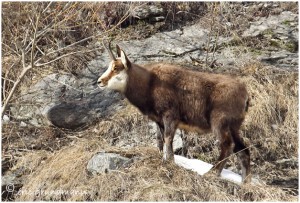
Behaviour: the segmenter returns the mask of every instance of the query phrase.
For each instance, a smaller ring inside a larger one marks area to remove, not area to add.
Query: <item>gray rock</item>
[[[4,196],[10,196],[6,193],[11,193],[9,194],[15,193],[23,186],[22,179],[21,177],[17,177],[17,175],[11,172],[8,172],[8,173],[4,175],[1,177],[1,181],[2,195],[5,194]]]
[[[269,18],[263,17],[262,17],[257,21],[252,23],[249,29],[245,30],[242,36],[245,37],[255,37],[261,34],[263,34],[267,30],[272,30],[272,34],[276,34],[289,36],[292,37],[296,39],[298,38],[298,32],[288,25],[288,22],[291,22],[296,21],[297,15],[289,11],[285,11],[280,14],[281,15],[275,16],[276,15],[267,17]]]
[[[298,167],[298,158],[294,157],[292,157],[290,158],[277,160],[276,163],[279,165],[286,167]]]
[[[155,17],[151,17],[150,19],[150,22],[159,22],[164,20],[166,18],[163,16],[159,16]]]
[[[173,140],[173,151],[175,152],[183,148],[183,141],[181,135],[181,130],[177,129]]]
[[[12,173],[9,173],[1,177],[1,185],[2,187],[8,185],[13,185],[18,184],[20,183],[19,179],[17,179],[16,175]]]
[[[258,20],[251,25],[249,29],[245,30],[242,36],[245,37],[256,37],[259,35],[261,35],[272,43],[274,44],[273,50],[262,51],[264,52],[257,58],[262,61],[269,64],[274,65],[280,68],[290,68],[294,69],[298,68],[298,32],[297,23],[298,19],[297,15],[289,11],[284,11],[278,15],[270,16],[267,18],[263,17]],[[278,49],[282,49],[279,52]]]
[[[15,106],[10,109],[17,119],[30,123],[35,126],[48,125],[52,125],[63,128],[74,129],[88,124],[92,122],[96,119],[107,115],[122,106],[121,98],[120,94],[110,91],[103,91],[95,85],[98,75],[91,77],[85,77],[84,75],[80,78],[76,78],[69,74],[62,75],[52,74],[47,76],[30,88],[28,92],[24,93],[21,99],[23,104],[28,104],[21,106]]]
[[[276,66],[280,68],[291,69],[293,69],[297,67],[298,65],[298,53],[292,53],[288,51],[284,50],[280,50],[282,51],[272,51],[266,52],[261,55],[257,57],[257,59],[263,62],[271,64]]]
[[[278,129],[278,125],[274,124],[272,124],[271,127],[272,130],[274,131]]]
[[[10,121],[10,120],[9,116],[5,114],[2,119],[2,122],[5,123],[9,123]]]
[[[173,151],[175,152],[183,148],[183,144],[182,135],[181,135],[182,133],[180,129],[177,129],[175,133],[175,135],[173,141]],[[152,134],[152,136],[156,138],[157,132],[159,129],[157,127],[156,123],[152,122],[150,122],[148,123],[149,129],[150,134]]]
[[[25,122],[21,121],[20,123],[20,127],[26,127],[27,125]]]
[[[157,130],[158,130],[157,125],[155,122],[149,122],[148,125],[149,133],[153,135],[154,136],[156,136]]]
[[[161,8],[155,5],[149,5],[151,6],[146,5],[138,7],[132,11],[131,15],[136,18],[141,19],[145,19],[156,16],[159,16],[160,18],[157,19],[157,21],[161,20],[161,17],[162,17],[164,20],[164,17],[160,15],[162,15],[164,12],[163,8]]]
[[[88,67],[82,70],[77,77],[70,74],[52,74],[47,76],[35,84],[26,92],[24,92],[19,103],[26,104],[21,106],[16,105],[11,107],[13,117],[36,126],[45,125],[53,125],[64,128],[74,129],[80,127],[85,126],[102,117],[112,114],[124,106],[123,96],[115,92],[108,90],[101,90],[97,87],[96,82],[98,78],[106,69],[109,63],[109,57],[107,52],[99,54],[97,58],[89,62]],[[244,65],[245,61],[258,60],[262,62],[270,64],[280,68],[290,68],[294,69],[298,68],[298,53],[293,53],[280,47],[270,50],[261,50],[259,56],[252,53],[242,53],[233,46],[223,46],[224,44],[232,42],[233,38],[219,36],[216,43],[219,48],[216,53],[205,51],[208,45],[211,48],[215,43],[216,39],[212,36],[211,43],[207,45],[209,31],[199,23],[193,25],[184,27],[175,31],[157,33],[146,39],[117,42],[126,53],[131,61],[135,63],[142,64],[152,62],[164,61],[177,64],[192,64],[194,59],[201,62],[205,62],[207,57],[209,61],[215,61],[224,67],[238,67]],[[283,44],[289,45],[298,44],[297,16],[291,12],[283,12],[278,16],[270,16],[267,18],[261,18],[255,22],[244,32],[243,37],[254,37],[262,33],[266,37],[270,36],[270,40],[274,39],[278,39],[282,40]],[[162,11],[158,8],[148,6],[148,15],[156,9],[156,14]],[[140,10],[141,14],[146,11]],[[295,22],[295,26],[291,25]],[[269,33],[265,31],[272,31]]]
[[[110,153],[100,153],[95,155],[89,160],[89,161],[87,165],[87,169],[91,174],[95,175],[99,173],[106,173],[114,170],[118,170],[122,168],[126,167],[130,164],[132,160],[128,158],[120,156],[121,155]]]

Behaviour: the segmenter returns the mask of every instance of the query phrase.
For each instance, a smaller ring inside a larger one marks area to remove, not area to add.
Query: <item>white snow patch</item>
[[[197,159],[190,159],[177,155],[175,155],[175,162],[177,165],[190,170],[197,172],[201,176],[208,172],[213,166],[213,165]],[[228,180],[235,183],[240,184],[242,183],[242,179],[241,175],[235,173],[227,169],[223,169],[221,174],[221,178]],[[252,183],[259,183],[257,179],[252,179]]]

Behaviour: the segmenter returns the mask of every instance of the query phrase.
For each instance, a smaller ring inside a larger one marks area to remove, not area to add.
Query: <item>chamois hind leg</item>
[[[215,170],[216,170],[218,176],[220,176],[221,173],[227,161],[229,156],[232,152],[233,142],[231,137],[230,132],[227,126],[226,127],[219,125],[220,126],[213,127],[213,133],[219,138],[220,142],[220,154],[218,160],[218,161],[213,168]]]
[[[182,156],[187,157],[189,143],[188,142],[187,134],[185,130],[181,130],[181,137],[183,144],[182,148],[181,153]]]
[[[158,147],[160,152],[161,152],[163,151],[164,139],[163,135],[164,131],[164,126],[158,123],[156,123],[157,125],[157,147]]]
[[[170,160],[173,161],[174,159],[173,144],[173,140],[177,126],[177,122],[174,115],[170,112],[168,112],[163,116],[164,132],[164,142],[163,159],[166,161]]]
[[[231,134],[235,145],[233,151],[237,156],[239,160],[242,170],[242,180],[244,183],[248,183],[251,182],[250,165],[250,151],[244,144],[239,134],[239,128],[232,128],[231,130]]]

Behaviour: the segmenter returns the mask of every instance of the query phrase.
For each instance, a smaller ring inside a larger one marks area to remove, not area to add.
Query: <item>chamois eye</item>
[[[114,72],[116,72],[117,71],[115,66],[113,67],[112,67],[111,71]]]
[[[113,72],[119,72],[120,70],[120,68],[116,67],[114,67]]]

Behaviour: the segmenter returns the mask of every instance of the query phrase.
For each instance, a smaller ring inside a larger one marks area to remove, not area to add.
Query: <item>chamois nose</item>
[[[100,77],[97,81],[98,86],[102,86],[103,82],[102,84],[102,79]]]

